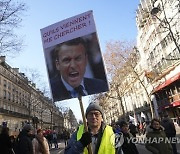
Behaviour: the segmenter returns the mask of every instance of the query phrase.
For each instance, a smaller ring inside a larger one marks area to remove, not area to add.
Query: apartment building
[[[137,47],[143,60],[141,60],[140,64],[145,72],[145,77],[147,77],[147,85],[149,85],[149,89],[148,93],[151,94],[152,98],[153,109],[157,116],[161,117],[164,112],[168,112],[171,117],[175,117],[180,116],[180,37],[179,33],[180,25],[180,2],[177,0],[157,0],[153,1],[149,0],[141,0],[137,10],[137,19],[136,17],[138,31],[137,42]]]
[[[7,125],[12,133],[18,133],[25,123],[28,122],[32,123],[35,127],[48,128],[54,129],[55,128],[59,129],[63,129],[63,123],[64,123],[63,119],[62,114],[52,101],[48,98],[44,96],[42,92],[38,89],[36,87],[34,83],[30,82],[24,73],[19,72],[19,68],[13,68],[7,64],[5,60],[5,56],[1,56],[0,59],[0,125]]]
[[[168,113],[171,118],[180,117],[180,2],[177,0],[140,0],[140,3],[137,9],[136,14],[136,21],[138,33],[137,38],[137,45],[133,54],[135,53],[137,58],[136,65],[134,68],[135,74],[131,71],[121,83],[118,88],[121,92],[119,98],[115,95],[117,95],[115,88],[110,94],[112,99],[108,99],[102,100],[103,104],[106,104],[105,109],[106,118],[108,123],[110,124],[125,116],[126,120],[130,120],[129,119],[142,122],[145,121],[150,121],[154,117],[161,118],[163,115],[163,113]]]

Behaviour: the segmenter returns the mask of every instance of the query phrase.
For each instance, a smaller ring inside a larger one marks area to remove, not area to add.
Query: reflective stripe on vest
[[[107,125],[105,129],[104,130],[100,145],[98,152],[98,154],[115,154],[115,149],[114,145],[115,141],[115,137],[114,133],[112,129],[113,128]],[[83,125],[79,126],[79,128],[77,134],[77,142],[80,139],[84,131],[84,125]],[[87,148],[84,148],[84,152],[82,153],[87,154],[88,154],[88,152]]]

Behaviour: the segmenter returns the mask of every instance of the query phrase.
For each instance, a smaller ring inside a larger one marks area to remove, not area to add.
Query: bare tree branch
[[[21,21],[22,23],[22,18],[23,12],[25,12],[27,8],[26,7],[25,3],[19,2],[21,3],[16,2],[12,0],[0,0],[0,55],[10,55],[14,57],[16,55],[20,52],[23,46],[22,39],[19,39],[17,35],[14,32],[15,28],[21,27],[20,26]]]

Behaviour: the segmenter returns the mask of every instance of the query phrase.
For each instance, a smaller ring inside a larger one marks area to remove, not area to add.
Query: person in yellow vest
[[[86,116],[88,128],[88,132],[85,132],[84,127],[84,125],[80,125],[75,133],[73,134],[72,135],[65,150],[65,154],[88,154],[87,145],[91,143],[92,147],[92,153],[95,154],[115,154],[116,150],[115,141],[115,135],[111,126],[106,125],[104,121],[103,111],[101,107],[96,103],[90,103],[86,110]]]

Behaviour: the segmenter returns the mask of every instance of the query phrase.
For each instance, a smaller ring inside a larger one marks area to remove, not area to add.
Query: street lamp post
[[[35,129],[37,129],[37,124],[38,126],[39,121],[38,117],[34,116],[32,119],[33,124]]]

